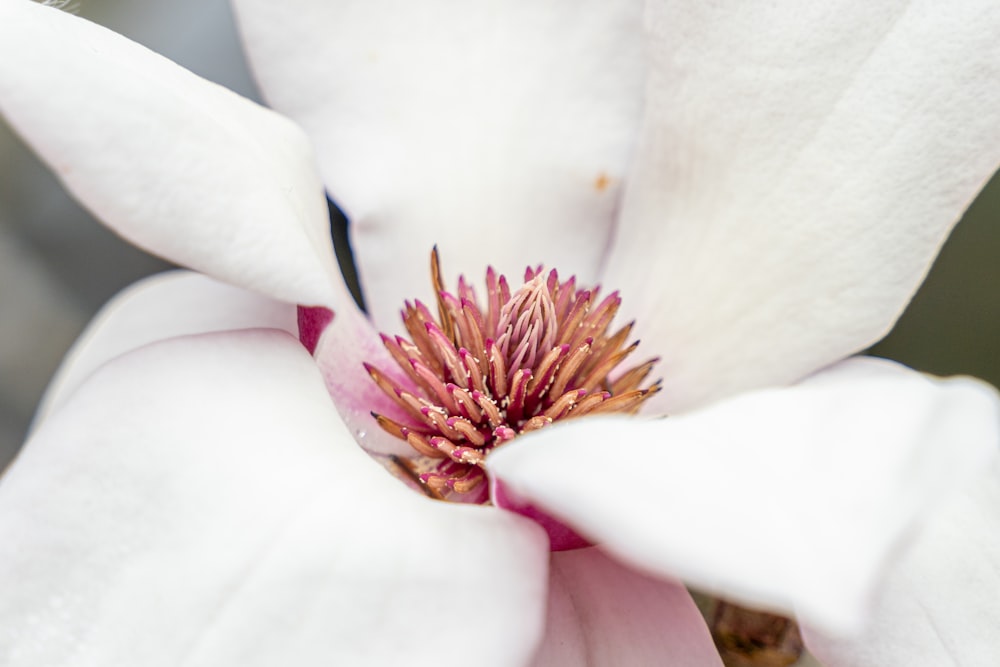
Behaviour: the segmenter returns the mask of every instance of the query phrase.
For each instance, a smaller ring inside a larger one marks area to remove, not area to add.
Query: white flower
[[[187,272],[141,283],[111,304],[82,338],[50,390],[34,435],[0,486],[0,663],[162,665],[524,663],[565,664],[719,664],[703,624],[676,576],[726,596],[801,615],[811,643],[837,664],[911,664],[937,647],[900,648],[897,632],[936,634],[951,658],[972,663],[997,647],[959,612],[996,619],[996,580],[981,583],[1000,555],[995,540],[976,547],[964,577],[930,577],[949,547],[921,542],[890,580],[873,636],[852,644],[821,634],[857,625],[871,589],[919,516],[990,460],[998,442],[996,393],[968,380],[933,381],[885,362],[841,359],[882,335],[908,299],[950,227],[996,166],[1000,10],[984,0],[952,6],[771,3],[766,7],[592,2],[486,8],[445,3],[237,3],[244,30],[270,101],[307,129],[331,193],[350,213],[367,297],[379,326],[423,282],[424,253],[436,241],[450,265],[476,277],[490,260],[506,271],[539,261],[621,289],[647,347],[664,358],[663,420],[589,420],[523,437],[489,457],[490,471],[512,489],[600,543],[602,547],[551,556],[534,523],[498,509],[431,502],[408,491],[361,451],[391,448],[365,416],[381,400],[359,363],[385,354],[344,290],[331,255],[323,193],[309,145],[296,126],[98,27],[26,0],[0,0],[0,109],[82,201],[125,238],[240,288]],[[996,472],[948,511],[962,520],[948,546],[996,534]],[[337,314],[319,341],[316,365],[296,340],[293,304],[330,306]]]

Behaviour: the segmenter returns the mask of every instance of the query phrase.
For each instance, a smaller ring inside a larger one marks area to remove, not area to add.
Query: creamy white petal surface
[[[548,617],[545,639],[534,663],[538,667],[575,667],[581,665],[626,665],[633,667],[668,665],[672,667],[713,667],[722,665],[704,620],[687,591],[680,583],[645,576],[609,558],[596,548],[553,553],[551,563]]]
[[[487,263],[519,276],[527,264],[544,263],[593,282],[614,220],[640,119],[645,77],[640,36],[642,5],[634,0],[517,0],[505,3],[432,1],[416,3],[381,0],[347,2],[234,0],[237,15],[257,78],[270,104],[302,125],[317,145],[324,181],[351,218],[354,245],[370,310],[380,327],[399,328],[396,310],[405,298],[432,295],[426,279],[426,254],[435,242],[440,247],[449,278],[461,272],[478,281]]]
[[[514,492],[555,515],[635,567],[682,578],[696,586],[742,602],[794,613],[826,630],[855,631],[863,622],[868,596],[890,555],[930,506],[956,490],[994,455],[1000,441],[1000,409],[995,389],[972,379],[933,380],[892,363],[873,359],[851,359],[788,388],[756,391],[685,415],[656,420],[588,419],[527,435],[491,454],[486,465]]]
[[[332,284],[339,279],[329,237],[326,205],[312,152],[303,134],[293,123],[191,73],[115,33],[61,11],[26,0],[0,1],[0,110],[85,206],[126,239],[163,257],[279,299],[296,303],[338,305]]]
[[[805,626],[804,636],[811,650],[828,667],[909,667],[949,665],[992,665],[1000,654],[1000,598],[1000,468],[994,464],[965,494],[934,514],[930,523],[910,552],[891,569],[863,635],[850,639],[825,637]]]
[[[272,329],[199,335],[157,343],[120,357],[98,370],[39,430],[0,484],[0,571],[5,594],[0,598],[0,662],[7,665],[195,666],[440,664],[442,652],[477,656],[477,664],[508,665],[528,662],[542,629],[548,556],[545,536],[530,522],[494,509],[436,503],[410,492],[361,451],[338,419],[311,358],[294,338]]]
[[[250,328],[276,328],[297,335],[295,307],[230,286],[199,274],[183,271],[175,271],[154,276],[138,282],[117,295],[92,320],[71,349],[46,391],[36,417],[36,426],[51,412],[59,407],[94,370],[115,357],[153,342],[183,335]]]
[[[604,283],[623,290],[623,313],[638,318],[637,334],[665,360],[660,368],[666,389],[653,404],[670,413],[748,388],[792,382],[877,340],[887,332],[923,278],[941,242],[1000,162],[1000,5],[995,0],[852,2],[679,2],[650,2],[647,18],[650,78],[636,170],[629,183]]]

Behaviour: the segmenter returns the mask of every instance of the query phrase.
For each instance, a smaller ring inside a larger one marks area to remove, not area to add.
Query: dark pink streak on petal
[[[593,544],[581,536],[565,524],[535,506],[521,500],[514,494],[510,492],[501,481],[495,480],[492,485],[491,492],[492,502],[496,506],[532,519],[546,531],[549,537],[551,551],[564,551],[593,546]]]
[[[299,339],[311,355],[315,352],[320,337],[325,329],[334,320],[334,312],[327,307],[312,307],[298,306],[297,310],[298,320]]]

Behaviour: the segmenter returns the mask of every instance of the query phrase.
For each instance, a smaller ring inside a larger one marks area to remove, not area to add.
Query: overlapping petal
[[[934,514],[928,526],[912,549],[890,570],[884,586],[880,591],[874,613],[861,636],[849,638],[827,637],[806,627],[804,636],[811,650],[828,667],[911,667],[915,665],[990,665],[1000,653],[1000,642],[996,631],[1000,624],[1000,608],[996,594],[1000,587],[1000,467],[994,465],[966,493]]]
[[[641,50],[641,3],[634,0],[476,2],[399,2],[392,0],[353,2],[237,0],[234,4],[256,75],[270,104],[303,125],[316,144],[326,185],[352,221],[352,235],[368,304],[380,328],[399,328],[396,310],[404,298],[430,295],[424,271],[426,253],[435,242],[441,249],[448,271],[479,277],[487,263],[515,275],[540,261],[594,282],[618,204],[640,118],[645,74]]]
[[[654,579],[632,570],[609,558],[596,548],[552,553],[547,627],[545,637],[534,664],[540,667],[575,667],[579,665],[628,665],[632,667],[667,665],[674,667],[713,667],[722,665],[703,618],[685,588],[678,582]]]
[[[751,387],[788,383],[869,345],[887,332],[923,278],[947,232],[998,166],[1000,135],[1000,6],[992,0],[967,0],[945,4],[928,0],[867,3],[842,0],[835,2],[701,3],[672,0],[648,3],[647,36],[650,75],[640,147],[604,280],[627,296],[623,311],[638,318],[638,334],[662,356],[665,391],[656,399],[660,407],[674,412]]]
[[[592,419],[527,435],[492,454],[487,464],[508,490],[549,511],[629,563],[649,571],[681,577],[692,584],[739,601],[797,614],[821,627],[842,631],[858,629],[869,594],[889,557],[930,506],[968,481],[996,453],[1000,437],[1000,402],[993,387],[968,379],[932,380],[884,360],[853,359],[833,367],[789,388],[756,391],[686,415],[657,420]]]
[[[339,306],[335,283],[339,278],[329,239],[326,205],[310,146],[300,130],[288,120],[204,80],[111,31],[30,0],[0,1],[0,110],[87,208],[126,239],[163,257],[281,300],[316,305]]]
[[[438,504],[411,493],[362,452],[336,416],[312,360],[295,339],[277,330],[254,330],[175,338],[120,356],[94,373],[41,427],[0,485],[0,567],[6,587],[0,602],[0,661],[7,665],[213,665],[440,664],[442,653],[476,656],[477,664],[509,665],[528,661],[542,630],[547,551],[544,534],[527,520],[487,508]]]
[[[61,405],[94,370],[115,357],[153,342],[190,334],[253,328],[274,328],[297,334],[295,307],[217,281],[199,274],[183,271],[175,271],[154,276],[132,285],[106,304],[90,323],[67,355],[49,386],[36,415],[36,425]]]

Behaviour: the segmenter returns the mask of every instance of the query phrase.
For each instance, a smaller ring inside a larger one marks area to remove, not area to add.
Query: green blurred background
[[[1000,176],[995,176],[972,205],[943,248],[927,279],[889,336],[869,350],[872,354],[896,359],[921,370],[941,375],[958,374],[975,375],[1000,387],[1000,223]]]
[[[124,285],[168,266],[122,242],[74,204],[51,175],[4,126],[0,125],[0,466],[14,454],[23,439],[32,411],[63,354],[95,311]],[[994,178],[952,235],[928,279],[891,335],[871,350],[875,354],[896,359],[916,368],[938,374],[970,373],[1000,386],[1000,313],[996,289],[1000,282],[1000,178]],[[145,0],[81,0],[75,12],[114,29],[193,70],[248,97],[257,97],[243,60],[226,0],[174,0],[168,3]]]

